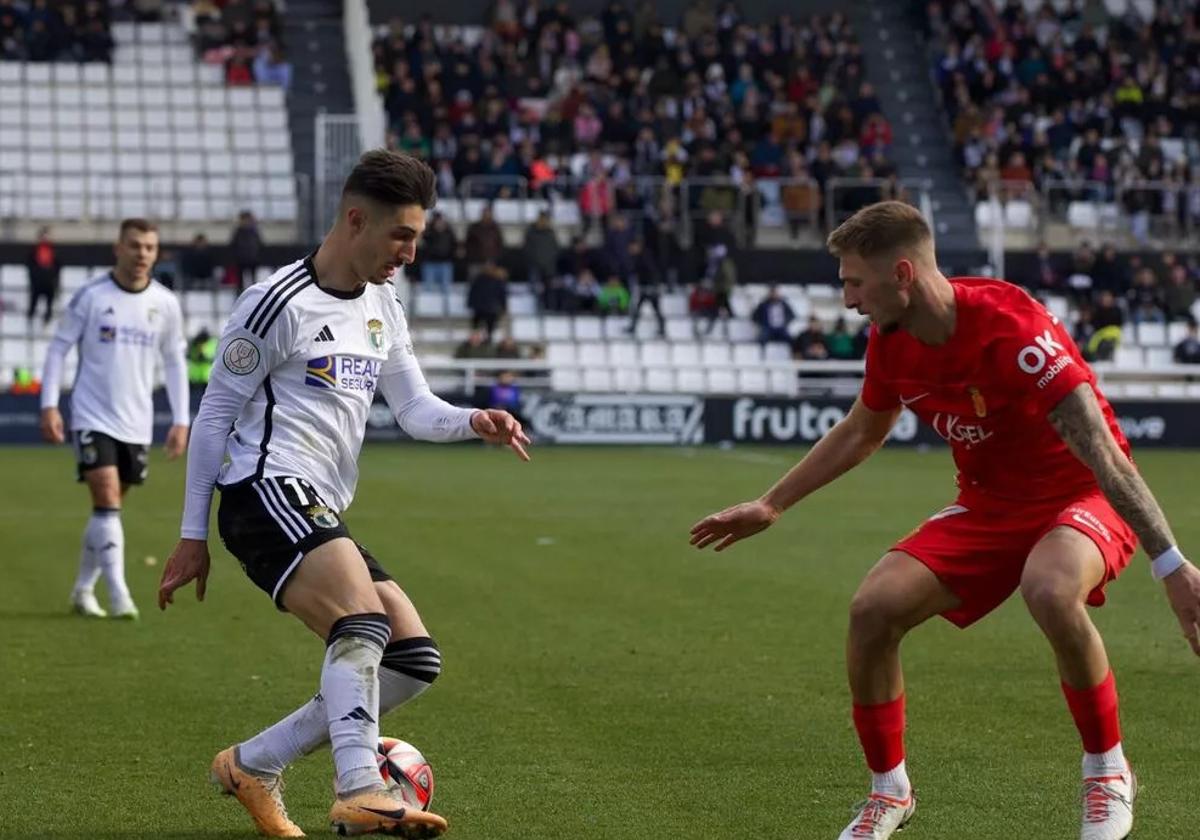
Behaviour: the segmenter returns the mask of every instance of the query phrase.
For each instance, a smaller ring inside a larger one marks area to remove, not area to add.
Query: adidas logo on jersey
[[[324,325],[314,340],[317,342],[335,341],[334,336],[328,325]]]

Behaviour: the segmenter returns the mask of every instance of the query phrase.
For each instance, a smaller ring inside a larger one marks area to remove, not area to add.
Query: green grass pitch
[[[769,532],[720,556],[688,548],[687,529],[703,514],[761,491],[798,457],[797,450],[540,449],[531,465],[476,446],[369,446],[362,455],[362,480],[347,522],[410,593],[444,652],[446,671],[428,695],[383,720],[382,732],[417,743],[435,766],[437,807],[460,840],[623,838],[760,838],[834,840],[867,785],[851,722],[842,662],[847,602],[862,575],[889,544],[953,497],[948,454],[888,451],[788,514]],[[229,838],[253,836],[249,820],[235,802],[216,796],[205,779],[212,754],[287,712],[315,692],[323,646],[250,584],[216,540],[207,603],[197,604],[189,588],[166,615],[152,605],[158,578],[178,530],[183,468],[155,454],[149,485],[130,494],[125,513],[128,577],[144,616],[135,624],[69,618],[65,609],[88,503],[73,479],[69,449],[29,448],[0,451],[4,480],[0,487],[0,838]],[[1079,748],[1046,646],[1017,599],[966,633],[937,620],[910,635],[904,649],[910,709],[909,762],[921,805],[905,840],[1004,840],[1078,837]],[[1142,780],[1137,838],[1191,837],[1195,824],[1194,708],[1200,670],[1141,554],[1096,615],[1117,671],[1128,751]],[[1138,458],[1187,549],[1200,553],[1200,516],[1188,477],[1200,472],[1198,454],[1146,452]],[[286,796],[293,816],[310,834],[326,834],[332,764],[325,750],[288,771]]]

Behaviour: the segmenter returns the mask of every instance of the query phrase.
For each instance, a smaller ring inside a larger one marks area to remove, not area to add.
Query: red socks
[[[1062,689],[1087,753],[1099,754],[1107,752],[1121,742],[1117,695],[1114,677],[1111,670],[1098,686],[1082,690],[1073,688],[1063,682]]]
[[[905,698],[902,693],[897,699],[882,704],[853,706],[853,719],[869,768],[876,773],[887,773],[905,759],[903,736],[905,727]]]

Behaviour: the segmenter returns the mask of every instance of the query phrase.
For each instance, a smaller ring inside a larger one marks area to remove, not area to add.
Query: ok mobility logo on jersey
[[[383,361],[349,356],[330,355],[311,359],[306,363],[305,384],[318,388],[374,392]]]

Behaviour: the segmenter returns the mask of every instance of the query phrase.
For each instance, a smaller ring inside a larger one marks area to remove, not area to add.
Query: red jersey
[[[1048,413],[1071,391],[1084,382],[1092,386],[1112,434],[1127,456],[1130,449],[1109,403],[1097,387],[1096,378],[1064,326],[1022,288],[1000,280],[981,278],[951,278],[956,300],[956,325],[952,336],[944,345],[928,346],[902,330],[884,334],[871,326],[861,400],[873,411],[887,411],[903,404],[950,444],[958,471],[957,481],[964,498],[982,501],[990,497],[1024,501],[1055,500],[1098,488],[1091,471],[1071,453],[1047,419]]]

